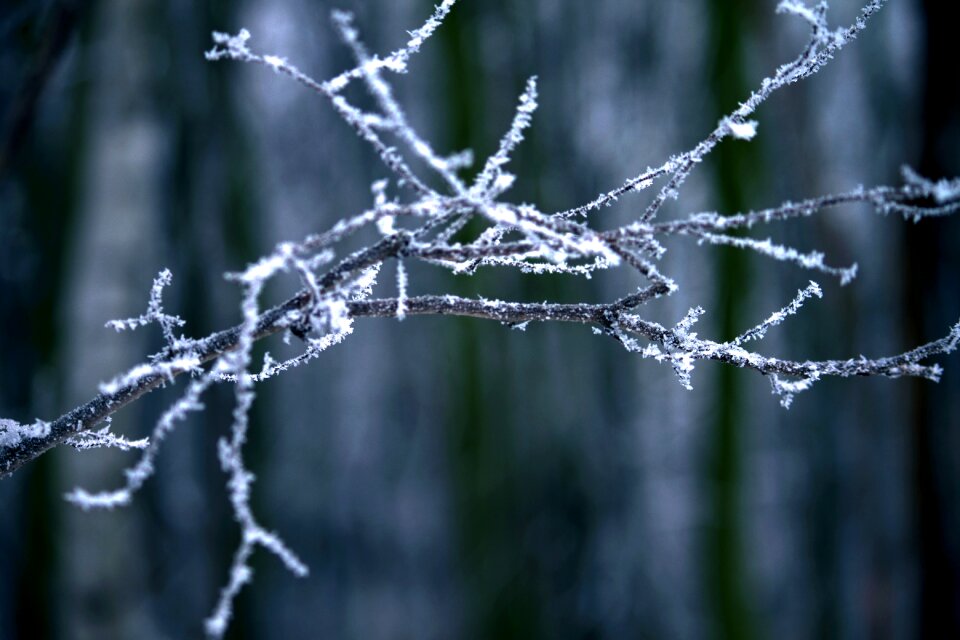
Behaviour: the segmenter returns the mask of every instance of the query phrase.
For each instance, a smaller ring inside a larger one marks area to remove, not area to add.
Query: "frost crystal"
[[[750,140],[754,138],[757,132],[757,121],[753,120],[738,121],[731,119],[727,119],[724,123],[734,138],[745,140]]]
[[[24,440],[33,439],[42,439],[48,437],[51,432],[51,425],[41,420],[38,420],[31,424],[21,424],[13,420],[7,419],[0,419],[0,449],[19,446]]]

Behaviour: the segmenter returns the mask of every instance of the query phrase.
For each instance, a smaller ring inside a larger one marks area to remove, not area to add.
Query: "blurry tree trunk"
[[[147,22],[149,3],[102,2],[93,26],[95,47],[89,59],[97,80],[90,93],[85,186],[71,255],[63,327],[66,337],[67,403],[87,397],[98,383],[131,366],[149,346],[139,334],[118,336],[104,328],[105,320],[137,314],[142,310],[159,254],[157,221],[160,196],[158,178],[162,174],[165,151],[163,131],[157,119],[149,78],[155,56]],[[138,509],[93,514],[70,508],[67,512],[61,537],[65,592],[59,600],[70,638],[100,640],[152,637],[145,580],[148,566]],[[129,461],[123,454],[81,455],[65,451],[58,453],[66,484],[101,489],[116,485]],[[119,419],[136,420],[136,409]]]
[[[30,420],[56,412],[60,403],[60,340],[55,316],[61,303],[64,244],[72,226],[75,156],[80,137],[71,126],[78,110],[72,95],[58,101],[45,100],[45,90],[62,78],[64,56],[88,7],[69,0],[55,3],[23,2],[0,9],[0,76],[5,80],[0,88],[0,352],[9,365],[0,369],[0,414]],[[0,499],[5,515],[0,521],[0,542],[5,548],[0,564],[0,638],[45,638],[54,636],[62,627],[53,611],[56,598],[57,535],[62,501],[57,488],[58,472],[51,456],[0,485]],[[43,139],[29,135],[41,112],[58,135]]]
[[[955,431],[960,423],[957,399],[960,387],[953,372],[937,387],[913,382],[912,432],[913,484],[919,564],[919,637],[960,638],[960,541],[956,492],[960,482]],[[926,17],[923,34],[926,45],[922,121],[924,126],[919,171],[933,178],[960,173],[960,85],[957,81],[957,60],[955,27],[960,19],[960,7],[954,2],[925,0]],[[906,307],[909,311],[906,326],[907,340],[923,339],[939,329],[946,314],[951,322],[957,318],[957,293],[960,289],[957,254],[960,226],[954,218],[937,227],[912,225],[904,236],[907,282],[917,284],[906,288]]]
[[[465,638],[541,638],[539,603],[533,584],[535,570],[523,543],[526,522],[521,497],[531,489],[521,485],[523,474],[517,467],[517,428],[539,428],[536,424],[517,425],[515,408],[510,401],[510,372],[503,369],[504,348],[502,339],[495,335],[502,328],[458,318],[447,346],[451,353],[451,411],[446,421],[455,526],[452,533],[457,544],[463,591],[467,603],[464,622]],[[444,139],[450,149],[473,148],[481,157],[489,142],[485,139],[483,106],[489,101],[486,69],[482,66],[481,31],[471,28],[490,14],[506,11],[506,2],[471,6],[468,2],[451,14],[439,38],[445,51],[444,84],[446,91],[444,108],[451,116]],[[461,295],[476,296],[489,284],[489,273],[479,273],[469,279],[451,277],[449,287]]]
[[[709,430],[705,469],[707,481],[707,515],[705,550],[705,585],[709,610],[713,616],[715,638],[753,638],[754,628],[748,565],[744,560],[744,492],[742,483],[745,434],[750,414],[744,407],[746,398],[742,388],[743,373],[728,366],[716,370],[717,383],[712,403],[714,422]],[[748,93],[750,84],[745,79],[745,41],[749,36],[750,16],[763,10],[752,0],[740,0],[736,2],[714,1],[709,2],[713,60],[708,69],[713,100],[711,114],[728,113]],[[758,145],[742,145],[730,140],[715,151],[714,190],[719,211],[730,213],[749,209],[757,199],[756,185],[763,184]],[[716,251],[714,294],[720,337],[728,340],[748,325],[745,311],[750,308],[751,280],[747,256],[743,251]]]

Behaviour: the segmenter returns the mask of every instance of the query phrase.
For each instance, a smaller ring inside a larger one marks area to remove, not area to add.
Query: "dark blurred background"
[[[256,474],[255,509],[310,565],[311,575],[298,581],[262,552],[255,559],[256,580],[241,595],[230,638],[960,638],[960,358],[952,356],[941,384],[868,379],[821,382],[783,411],[761,375],[708,364],[697,366],[692,393],[680,388],[669,368],[637,358],[581,326],[531,326],[526,332],[468,319],[359,320],[354,335],[315,363],[262,385],[247,453]],[[96,393],[96,385],[160,347],[159,331],[114,335],[103,322],[142,312],[153,275],[168,266],[176,278],[165,299],[195,337],[238,322],[237,292],[222,278],[282,240],[296,239],[370,205],[369,184],[386,172],[321,98],[260,67],[203,61],[211,30],[251,29],[256,50],[281,54],[314,76],[328,78],[352,62],[327,19],[332,8],[352,9],[368,46],[382,53],[397,48],[432,9],[431,0],[309,1],[4,0],[0,19],[0,417],[49,420]],[[553,211],[580,203],[697,142],[761,80],[803,47],[807,28],[797,19],[773,15],[774,0],[463,0],[395,85],[415,124],[444,151],[472,148],[481,159],[495,148],[527,76],[539,74],[542,106],[512,168],[520,176],[511,197]],[[0,483],[0,639],[200,637],[238,539],[215,454],[215,440],[229,426],[229,388],[210,395],[207,413],[188,421],[168,440],[155,475],[130,509],[85,514],[61,500],[69,488],[114,488],[134,454],[56,450]],[[960,102],[955,1],[892,0],[863,36],[813,79],[784,90],[760,109],[757,140],[724,142],[661,216],[703,210],[730,213],[857,186],[897,183],[902,162],[932,177],[960,175]],[[941,336],[960,315],[960,220],[932,220],[916,225],[851,206],[806,220],[752,231],[862,268],[848,288],[819,277],[826,294],[757,346],[766,354],[797,358],[887,355]],[[662,269],[681,284],[680,292],[645,312],[671,324],[697,303],[708,309],[699,332],[727,340],[787,303],[812,274],[750,255],[681,240],[671,244]],[[611,300],[638,285],[626,272],[585,281],[490,271],[465,279],[414,266],[410,293],[444,292],[530,300]],[[143,436],[176,390],[154,393],[115,416],[115,430]],[[647,200],[634,196],[594,218],[601,229],[634,218]],[[849,24],[860,0],[833,0],[831,22]],[[387,266],[377,293],[393,295],[392,266]]]

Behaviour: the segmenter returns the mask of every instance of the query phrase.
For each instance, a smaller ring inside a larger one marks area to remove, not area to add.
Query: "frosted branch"
[[[503,167],[510,161],[513,151],[524,139],[524,130],[530,127],[532,122],[532,116],[537,107],[537,79],[535,75],[527,81],[526,87],[519,99],[514,118],[508,131],[501,140],[498,150],[488,158],[483,169],[477,177],[471,192],[487,197],[495,197],[500,195],[510,187],[514,180],[514,176],[503,172]],[[493,193],[488,193],[491,188],[495,189]]]
[[[792,262],[803,268],[817,271],[838,277],[842,286],[850,283],[856,276],[858,268],[856,264],[843,268],[832,267],[824,264],[824,254],[816,251],[807,253],[802,253],[793,248],[772,243],[770,239],[758,240],[750,238],[733,236],[703,232],[695,232],[696,236],[700,241],[715,245],[723,245],[743,249],[747,249],[779,261]]]
[[[686,389],[692,388],[691,375],[697,362],[711,360],[766,375],[784,407],[822,378],[859,376],[916,377],[938,381],[943,369],[929,361],[958,349],[960,323],[940,339],[894,356],[813,361],[778,359],[747,349],[823,291],[813,281],[787,305],[729,342],[713,341],[692,330],[705,310],[696,305],[672,328],[642,318],[638,310],[678,290],[678,284],[659,269],[666,237],[686,234],[704,243],[742,248],[851,282],[857,267],[829,267],[819,251],[805,253],[773,242],[734,235],[730,232],[772,222],[805,218],[845,204],[859,203],[915,221],[959,212],[960,180],[924,178],[905,167],[903,186],[862,188],[732,215],[702,211],[674,221],[654,222],[665,201],[676,196],[691,171],[724,139],[752,140],[759,129],[754,112],[775,91],[814,74],[863,29],[884,1],[868,2],[852,26],[831,30],[826,19],[826,2],[811,7],[796,0],[781,1],[777,11],[803,19],[811,28],[811,37],[795,60],[781,66],[694,147],[636,175],[590,201],[550,215],[533,204],[515,204],[501,199],[516,178],[504,170],[529,125],[538,101],[536,79],[531,77],[520,97],[510,127],[468,188],[457,173],[474,161],[469,150],[443,155],[410,124],[384,72],[405,73],[408,61],[435,32],[455,2],[444,0],[402,47],[383,57],[368,53],[349,13],[334,13],[335,26],[356,59],[356,66],[326,81],[316,81],[282,56],[254,52],[247,29],[233,35],[216,32],[207,59],[254,63],[291,78],[324,97],[359,138],[371,146],[392,176],[372,184],[373,206],[299,241],[285,242],[226,278],[243,289],[240,324],[199,339],[176,338],[173,330],[184,322],[164,311],[161,295],[173,278],[165,269],[152,284],[146,314],[107,323],[118,331],[159,323],[165,339],[164,349],[101,385],[97,396],[50,423],[0,420],[0,476],[9,474],[58,444],[140,450],[139,457],[116,489],[96,493],[78,487],[66,497],[84,509],[124,506],[153,474],[156,459],[170,431],[202,408],[203,395],[215,384],[232,384],[234,395],[231,429],[219,440],[219,462],[226,476],[230,505],[242,534],[225,585],[205,626],[209,637],[222,638],[230,622],[235,598],[252,577],[250,557],[261,546],[298,577],[308,569],[277,535],[261,526],[249,504],[254,479],[243,458],[257,383],[305,364],[356,332],[356,319],[451,315],[489,320],[523,330],[536,323],[559,322],[589,325],[597,334],[617,340],[629,353],[669,366]],[[441,294],[410,296],[407,267],[417,262],[467,276],[483,266],[533,275],[560,274],[589,277],[598,270],[620,268],[637,279],[620,298],[602,304],[508,301]],[[148,392],[173,383],[186,372],[190,379],[180,397],[163,412],[147,439],[129,440],[98,425]],[[598,232],[585,216],[615,202],[623,195],[646,190],[663,177],[662,187],[632,223]],[[253,343],[278,334],[303,346],[296,356],[278,362],[268,354],[253,367]],[[259,293],[275,278],[295,279],[299,288],[279,305],[261,310]],[[389,260],[396,263],[396,298],[372,298],[379,271]],[[354,80],[363,80],[379,111],[364,111],[347,101],[342,92]],[[427,175],[418,175],[398,149],[385,142],[391,136],[426,165]],[[347,240],[365,230],[376,240],[349,253]],[[402,195],[388,195],[391,185]],[[441,182],[444,192],[429,186]]]
[[[762,340],[769,329],[780,324],[788,317],[797,313],[807,299],[813,297],[822,298],[822,291],[816,282],[811,281],[805,289],[799,290],[797,295],[789,305],[774,313],[761,323],[740,335],[733,342],[734,346],[739,346],[751,340]]]
[[[69,445],[79,450],[86,450],[100,448],[115,448],[122,451],[143,450],[149,445],[149,437],[136,440],[129,440],[123,436],[112,433],[109,426],[96,431],[84,431],[65,440],[65,444]]]
[[[163,269],[153,283],[150,294],[147,313],[134,317],[108,321],[105,325],[118,331],[133,330],[155,322],[161,326],[164,337],[168,345],[173,345],[176,341],[173,332],[174,327],[184,326],[185,322],[180,317],[164,314],[162,300],[163,289],[172,283],[172,273],[167,269]]]

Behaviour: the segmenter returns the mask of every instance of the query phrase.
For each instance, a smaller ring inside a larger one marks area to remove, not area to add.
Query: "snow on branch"
[[[692,331],[705,309],[695,306],[672,328],[642,318],[640,309],[677,290],[679,284],[659,270],[666,237],[685,234],[702,243],[745,249],[851,282],[857,267],[829,267],[820,251],[804,253],[769,240],[731,235],[731,231],[779,221],[802,219],[842,205],[859,203],[915,221],[960,211],[960,179],[931,179],[904,168],[904,185],[854,189],[732,215],[704,212],[669,221],[655,221],[666,199],[675,198],[689,174],[726,138],[748,141],[759,131],[754,112],[776,91],[812,75],[861,32],[884,0],[869,2],[851,26],[830,29],[825,1],[811,7],[796,0],[781,1],[777,11],[804,19],[812,28],[809,40],[794,61],[781,65],[695,146],[637,174],[590,201],[550,214],[531,204],[515,204],[502,199],[516,178],[504,170],[531,123],[538,99],[536,77],[526,83],[507,133],[470,182],[460,175],[473,163],[470,149],[443,153],[412,127],[384,72],[405,73],[411,58],[436,31],[455,3],[444,0],[401,48],[383,56],[367,51],[349,13],[334,12],[333,21],[357,65],[327,80],[318,82],[280,55],[255,53],[247,29],[235,35],[216,32],[207,59],[255,63],[292,78],[330,101],[339,116],[378,155],[390,177],[372,183],[373,206],[301,240],[283,243],[226,279],[243,290],[239,325],[195,340],[173,335],[184,322],[163,310],[162,293],[172,282],[170,271],[162,271],[152,285],[146,314],[107,323],[118,331],[158,323],[165,339],[164,349],[101,385],[98,396],[53,421],[24,424],[0,419],[0,476],[7,475],[58,444],[140,450],[139,458],[115,489],[98,491],[76,488],[66,498],[85,509],[125,506],[154,472],[156,459],[170,431],[203,408],[203,395],[216,384],[233,385],[232,429],[219,440],[219,459],[241,538],[223,588],[205,627],[209,637],[221,638],[230,624],[235,596],[253,579],[249,559],[260,546],[298,577],[309,571],[278,535],[265,529],[250,507],[253,478],[242,455],[250,427],[249,414],[259,382],[305,364],[354,334],[356,318],[410,318],[422,315],[452,315],[485,319],[522,329],[539,322],[579,323],[619,342],[630,353],[668,365],[685,388],[692,389],[692,373],[697,362],[711,360],[766,375],[784,408],[821,378],[854,376],[917,377],[938,381],[943,370],[929,360],[955,351],[960,343],[960,322],[943,338],[890,357],[790,361],[746,349],[823,291],[812,281],[789,304],[730,341],[715,342]],[[554,273],[589,277],[598,270],[618,268],[634,273],[638,283],[619,299],[603,304],[507,301],[436,294],[412,296],[409,265],[417,262],[467,277],[482,268],[512,269],[531,275]],[[99,426],[114,413],[154,389],[173,383],[184,372],[191,377],[180,397],[163,412],[148,439],[132,441]],[[644,192],[659,179],[664,184],[627,225],[601,231],[590,227],[588,215],[627,195]],[[301,353],[280,363],[267,354],[262,363],[252,363],[253,343],[277,334],[303,344]],[[293,276],[300,286],[286,301],[265,310],[259,296],[270,279]],[[396,262],[396,297],[373,298],[378,272],[388,260]],[[348,102],[342,92],[353,80],[363,81],[377,107],[367,112]],[[345,254],[345,239],[373,226],[377,241]],[[432,188],[427,177],[414,172],[406,157],[417,156],[442,189]]]

